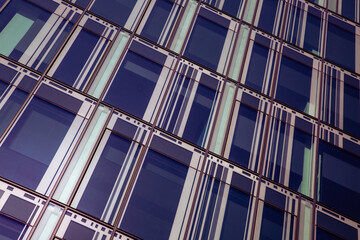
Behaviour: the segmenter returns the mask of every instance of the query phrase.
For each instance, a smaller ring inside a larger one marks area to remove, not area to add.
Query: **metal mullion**
[[[92,158],[96,151],[97,147],[94,147],[92,150],[90,155],[84,167],[70,196],[58,221],[51,236],[52,238],[55,237],[56,233],[58,230],[67,211],[80,185],[89,165],[90,165]],[[56,182],[56,187],[59,185],[61,179],[65,173],[71,161],[74,156],[78,146],[80,145],[81,141],[87,130],[90,124],[91,121],[90,119],[82,133],[82,135],[79,139],[76,144],[76,149],[75,146],[67,162],[67,165],[65,169],[65,166],[59,177],[59,181]],[[114,109],[112,109],[101,131],[102,134],[105,130],[112,116],[113,110]],[[98,145],[101,140],[101,137],[99,137],[96,142],[95,146],[99,146]],[[54,194],[56,189],[54,186],[52,193],[52,195]],[[96,110],[93,111],[94,114],[90,117],[92,119],[95,114]],[[96,106],[97,110],[100,104],[99,101]]]
[[[9,125],[2,136],[0,138],[0,142],[4,139],[5,135],[9,132],[10,129],[22,112],[27,104],[29,103],[32,96],[38,88],[42,82],[47,73],[50,69],[54,63],[57,57],[61,52],[69,40],[79,24],[93,0],[91,0],[81,15],[73,26],[70,32],[50,62],[36,84],[25,101],[23,105],[22,105]],[[60,180],[60,177],[59,177],[44,205],[29,234],[26,240],[30,240],[34,233],[38,225],[46,210],[46,209],[50,202],[50,200]],[[82,132],[81,137],[83,136],[84,132]],[[62,172],[63,174],[65,169],[65,167]],[[91,117],[92,117],[94,113],[93,113]]]
[[[279,45],[279,52],[275,49],[276,58],[275,60],[274,71],[272,75],[272,79],[270,89],[270,97],[271,99],[269,109],[269,114],[267,117],[264,128],[264,135],[261,146],[263,146],[260,154],[259,163],[259,176],[257,189],[255,197],[255,204],[254,209],[253,222],[250,239],[254,239],[256,224],[258,208],[260,199],[259,197],[263,175],[263,168],[265,163],[266,145],[267,145],[270,132],[271,117],[272,111],[274,107],[274,96],[276,83],[280,67],[281,52],[281,48],[283,45],[283,36],[285,28],[288,11],[288,2],[283,1],[285,5],[284,14],[281,24],[281,29],[279,37],[280,40]]]
[[[315,232],[316,226],[315,220],[316,218],[317,193],[318,191],[318,177],[319,165],[318,167],[319,161],[319,151],[320,131],[321,121],[320,121],[322,109],[322,104],[323,82],[325,81],[324,76],[325,72],[324,71],[325,51],[326,52],[325,44],[327,35],[328,19],[329,12],[328,11],[328,0],[327,2],[326,11],[324,11],[325,15],[324,24],[324,28],[322,36],[322,45],[321,62],[320,81],[319,92],[318,103],[317,124],[317,132],[314,145],[315,145],[315,167],[313,175],[315,177],[314,181],[313,194],[313,201],[312,222],[312,226],[311,233],[312,239],[316,239],[316,230]]]
[[[136,180],[141,168],[143,161],[144,161],[146,152],[149,147],[152,136],[155,129],[156,123],[159,116],[163,103],[164,105],[165,98],[170,88],[171,83],[175,75],[176,71],[181,59],[179,54],[177,58],[174,69],[170,78],[169,83],[165,91],[157,112],[153,122],[151,125],[151,129],[144,145],[140,153],[137,161],[133,169],[130,179],[127,184],[123,199],[120,205],[117,213],[115,219],[110,240],[113,240],[116,232],[118,228],[121,218],[125,210],[127,204],[131,196],[131,193],[136,183]],[[151,1],[147,1],[147,5],[142,13],[141,19],[142,19]],[[102,98],[110,82],[108,82],[101,95],[100,99]],[[141,21],[138,21],[134,29],[137,29]],[[133,31],[130,38],[131,40],[135,35],[135,31]],[[126,47],[127,48],[130,42],[129,41]],[[182,52],[184,48],[182,45]],[[113,71],[112,76],[115,75]],[[183,10],[186,8],[184,6]],[[114,69],[116,70],[118,66]],[[180,21],[180,17],[178,20]]]

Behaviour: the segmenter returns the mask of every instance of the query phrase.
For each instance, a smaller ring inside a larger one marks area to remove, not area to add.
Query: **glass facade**
[[[360,0],[105,0],[0,0],[0,239],[54,240],[187,239],[236,239],[297,240],[360,239]]]

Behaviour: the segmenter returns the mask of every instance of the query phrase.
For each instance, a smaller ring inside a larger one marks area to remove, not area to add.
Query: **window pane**
[[[174,5],[173,1],[167,0],[157,0],[149,16],[141,33],[142,36],[154,42],[158,42],[159,39],[164,29],[163,29],[169,19],[168,19]]]
[[[124,215],[120,228],[144,239],[168,239],[170,234],[171,229],[186,176],[188,167],[172,160],[156,152],[149,150],[145,159],[141,170]]]
[[[252,50],[251,57],[247,73],[245,84],[251,88],[261,92],[262,91],[265,72],[267,64],[269,49],[261,45],[254,42],[254,44]]]
[[[122,168],[124,161],[130,146],[131,142],[115,134],[111,134],[101,155],[92,173],[89,181],[87,184],[77,208],[96,217],[100,219],[102,216],[106,206],[111,194],[113,194],[114,186]]]
[[[57,150],[76,115],[53,105],[45,101],[35,97],[31,102],[22,115],[0,149],[0,162],[2,167],[0,169],[0,175],[25,186],[32,189],[36,188]]]
[[[319,49],[320,33],[321,19],[311,14],[307,14],[307,18],[305,34],[304,44],[303,48],[306,50],[315,54],[319,54]]]
[[[260,234],[260,239],[273,240],[278,239],[282,239],[283,226],[284,218],[284,213],[281,211],[269,205],[265,204],[264,205],[263,210],[261,227]]]
[[[257,111],[254,110],[244,105],[241,105],[239,110],[233,139],[229,156],[230,160],[243,166],[248,167],[250,157],[253,138],[256,123]]]
[[[342,67],[346,68],[352,71],[355,71],[355,33],[346,30],[330,22],[328,24],[327,38],[326,47],[326,59],[327,59],[337,64]]]
[[[339,148],[338,148],[320,140],[319,149],[319,187],[318,200],[323,203],[352,217],[358,220],[360,219],[360,207],[358,203],[360,202],[360,185],[358,184],[360,181],[360,163],[359,158],[348,153]]]
[[[221,235],[220,239],[242,239],[245,233],[245,228],[247,220],[248,209],[250,200],[250,196],[236,189],[231,187],[229,191],[228,201],[227,201],[224,219],[222,227]]]
[[[156,63],[133,52],[129,51],[126,56],[115,77],[105,98],[105,101],[129,113],[141,118],[144,114],[162,69],[162,65]]]
[[[349,84],[344,84],[344,113],[343,111],[344,117],[344,123],[343,121],[344,126],[344,130],[358,137],[360,137],[360,96],[359,89],[354,88],[348,85]]]
[[[195,61],[200,64],[205,66],[213,70],[216,70],[221,55],[227,32],[227,29],[219,25],[200,16],[198,16],[193,29],[185,51],[184,56],[189,58]]]
[[[96,0],[92,5],[90,9],[90,11],[94,12],[94,13],[104,17],[113,22],[120,25],[120,26],[124,26],[132,11],[134,7],[137,2],[137,0]]]
[[[195,98],[193,103],[188,117],[186,126],[183,134],[183,138],[189,141],[201,146],[206,131],[208,127],[208,123],[215,99],[216,91],[209,88],[203,85],[199,84],[196,93]]]
[[[11,121],[26,99],[28,95],[28,93],[19,89],[16,88],[9,98],[0,110],[0,135],[3,133],[8,126]],[[2,93],[2,90],[6,90],[4,88],[8,87],[8,85],[0,81],[0,97]]]
[[[261,8],[259,21],[257,26],[263,30],[269,33],[273,33],[273,26],[275,23],[275,19],[277,11],[278,4],[279,0],[265,0],[263,1],[262,2],[262,8]]]
[[[281,62],[277,87],[276,94],[276,99],[283,102],[296,109],[308,113],[309,105],[311,81],[312,72],[312,68],[306,65],[285,56],[283,56]]]
[[[78,89],[82,89],[86,82],[85,80],[81,85],[78,83],[79,79],[77,78],[82,77],[81,73],[85,70],[84,68],[91,64],[89,60],[94,54],[93,49],[97,48],[97,52],[103,52],[107,45],[108,41],[104,40],[104,43],[102,47],[98,46],[100,41],[103,39],[97,35],[86,30],[82,29],[75,39],[71,44],[60,64],[56,69],[55,73],[51,76],[70,86],[78,87]],[[95,68],[96,61],[92,67]],[[88,74],[87,78],[91,77]]]
[[[17,240],[21,233],[25,225],[25,224],[19,222],[15,220],[0,214],[0,239],[9,240]]]
[[[72,29],[73,24],[62,17],[51,13],[25,0],[12,0],[0,14],[0,53],[35,69],[40,71],[44,71],[65,39]],[[66,12],[66,7],[62,12]],[[44,4],[40,2],[39,5]]]

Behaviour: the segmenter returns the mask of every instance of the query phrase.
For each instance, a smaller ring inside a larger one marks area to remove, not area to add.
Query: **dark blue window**
[[[360,220],[360,207],[358,203],[360,202],[360,185],[358,184],[360,181],[360,163],[359,158],[325,142],[320,141],[319,146],[319,189],[318,200],[332,208],[340,211],[347,215],[359,220]]]
[[[1,166],[0,171],[1,176],[32,189],[36,189],[45,172],[56,152],[76,115],[45,101],[35,97],[31,102],[19,119],[9,135],[0,149],[0,162]]]
[[[229,191],[228,201],[227,201],[225,213],[220,239],[242,239],[245,233],[245,229],[247,218],[248,209],[250,198],[250,196],[236,189],[231,187]]]
[[[352,71],[355,71],[355,33],[346,30],[330,22],[328,24],[327,38],[326,47],[326,59],[327,59],[337,64],[342,67],[346,68]]]
[[[223,11],[233,16],[238,16],[238,13],[243,1],[241,0],[226,0],[222,8]]]
[[[276,99],[291,106],[298,110],[307,112],[310,95],[312,68],[306,65],[285,56],[283,56],[281,62],[277,87],[276,94]]]
[[[122,167],[129,148],[131,143],[130,141],[123,138],[115,134],[111,134],[94,170],[83,194],[77,208],[98,218],[101,217],[108,200],[113,189],[114,184],[117,178]]]
[[[145,159],[141,170],[124,215],[120,228],[137,236],[143,239],[155,239],[153,240],[169,239],[170,233],[184,183],[188,169],[188,167],[151,150],[149,150]]]
[[[166,0],[157,0],[151,12],[141,33],[142,36],[154,42],[157,42],[162,32],[174,4],[172,1]]]
[[[275,240],[282,239],[283,226],[284,220],[284,213],[281,211],[269,205],[265,204],[264,203],[263,211],[261,227],[260,234],[260,239],[271,240]]]
[[[19,89],[15,89],[14,91],[4,105],[0,110],[0,135],[3,133],[9,124],[28,96],[28,93],[25,92]],[[0,82],[0,96],[3,94],[8,86],[9,85],[1,81]]]
[[[360,137],[360,103],[359,105],[360,100],[360,96],[359,89],[354,88],[348,85],[349,84],[344,84],[344,113],[343,111],[344,117],[344,130],[358,137]]]
[[[263,84],[264,77],[266,66],[268,55],[269,49],[259,44],[255,43],[254,43],[251,55],[251,57],[249,65],[245,83],[248,86],[256,90],[261,92]]]
[[[105,101],[129,113],[141,118],[144,114],[154,89],[159,76],[162,70],[162,65],[156,63],[133,52],[129,51],[115,77],[105,98]]]
[[[211,115],[213,106],[215,99],[216,91],[207,87],[203,85],[199,84],[195,96],[195,98],[190,111],[185,129],[183,134],[183,138],[189,141],[201,146],[202,142],[207,130],[208,126],[209,119]]]
[[[90,57],[92,53],[92,49],[95,49],[97,43],[100,37],[92,33],[85,30],[81,30],[75,41],[73,43],[53,75],[54,78],[59,80],[71,86],[73,86],[78,76],[81,72]],[[107,44],[104,45],[100,51],[104,51],[104,49]]]
[[[217,180],[213,180],[213,179],[207,182],[205,189],[206,188],[203,195],[204,199],[207,199],[207,205],[202,205],[201,207],[197,206],[197,210],[199,210],[197,215],[200,219],[204,219],[202,224],[198,224],[197,229],[193,228],[190,234],[190,235],[194,235],[193,236],[193,239],[200,239],[200,235],[202,232],[201,239],[209,239],[210,227],[213,217],[214,211],[216,207],[216,202],[220,185],[220,182]],[[195,233],[193,234],[193,230]]]
[[[336,236],[320,228],[316,228],[316,239],[319,240],[342,240],[342,238]]]
[[[275,18],[277,10],[278,0],[266,0],[264,1],[263,2],[262,7],[258,24],[258,27],[267,32],[272,33],[273,29],[273,26],[275,22]]]
[[[19,237],[25,225],[25,224],[19,222],[13,219],[0,214],[0,239],[9,240],[17,240]]]
[[[300,184],[303,182],[303,178],[304,162],[305,158],[311,156],[307,156],[306,151],[309,151],[311,148],[311,136],[295,128],[294,131],[294,135],[292,151],[291,160],[291,167],[290,174],[289,187],[297,191],[299,191]],[[309,169],[308,168],[307,172],[311,170]]]
[[[303,48],[308,51],[318,53],[319,49],[318,49],[320,38],[320,31],[321,19],[311,14],[307,14],[306,30],[305,31],[304,43]]]
[[[230,160],[243,166],[248,167],[249,160],[250,156],[252,143],[257,115],[257,111],[254,110],[244,105],[241,105],[239,110],[233,139],[229,156],[229,160]]]
[[[225,12],[230,15],[237,17],[238,15],[238,13],[243,3],[243,0],[227,0],[223,1],[219,0],[218,1],[212,0],[204,0],[204,2],[205,2],[216,8],[220,9],[220,4],[222,3],[222,7],[221,10]]]
[[[121,26],[124,26],[134,7],[137,1],[138,0],[96,0],[90,9],[90,11],[94,12],[94,13],[106,18],[112,22]]]
[[[355,1],[357,0],[343,0],[345,1],[340,1],[342,2],[341,15],[342,15],[354,21],[355,19],[356,4]]]
[[[25,0],[12,0],[0,14],[0,32],[4,34],[0,36],[0,40],[1,44],[0,49],[0,53],[18,61],[23,55],[32,42],[43,27],[51,15],[49,12]],[[60,47],[73,26],[70,22],[66,25],[66,20],[60,18],[60,23],[55,30],[56,31],[45,47],[37,57],[34,63],[29,67],[36,67],[37,70],[44,71],[54,56],[56,52]],[[7,38],[7,42],[1,42],[3,37]],[[16,28],[16,33],[10,30]],[[60,35],[56,36],[61,30],[62,32]],[[39,61],[43,62],[38,66]],[[28,64],[27,62],[23,62],[24,64]]]
[[[200,16],[198,16],[195,25],[193,29],[185,51],[184,56],[189,58],[204,66],[205,66],[213,70],[216,70],[221,55],[227,32],[227,29],[219,25]]]
[[[91,0],[75,0],[75,4],[83,8],[85,8],[88,4],[90,1]]]

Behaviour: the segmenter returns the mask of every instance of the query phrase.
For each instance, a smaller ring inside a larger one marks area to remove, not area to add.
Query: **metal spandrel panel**
[[[26,238],[30,232],[42,209],[43,208],[44,200],[31,194],[27,192],[17,188],[4,182],[0,181],[0,212],[2,224],[6,225],[10,228],[2,228],[0,235],[2,237],[9,236],[5,234],[14,234],[11,236],[16,236],[20,239]]]
[[[94,239],[109,240],[112,234],[113,230],[110,228],[92,220],[85,217],[77,213],[71,211],[67,211],[64,218],[61,223],[58,230],[55,235],[57,237],[61,239]],[[116,240],[125,239],[132,240],[132,238],[122,233],[117,232],[112,239]]]

